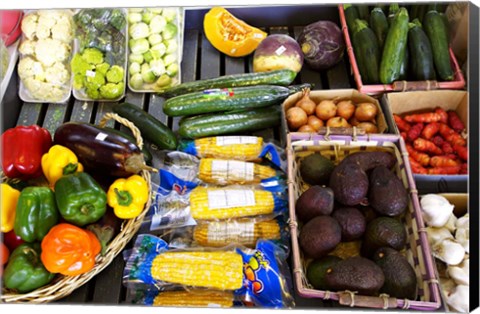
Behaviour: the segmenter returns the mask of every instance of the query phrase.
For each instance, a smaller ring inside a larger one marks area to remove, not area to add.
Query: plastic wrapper
[[[18,73],[20,80],[19,96],[23,101],[32,102],[64,103],[70,98],[72,84],[72,78],[70,66],[73,49],[74,27],[73,14],[71,10],[40,10],[27,12],[22,21],[22,35],[21,42],[18,48],[19,54]]]
[[[258,162],[263,160],[267,160],[284,171],[286,171],[286,158],[282,149],[273,143],[265,143],[262,137],[252,136],[218,136],[214,137],[209,137],[192,140],[182,140],[179,145],[179,150],[192,155],[202,158],[213,158],[231,160],[249,161]]]
[[[133,289],[138,289],[155,287],[159,289],[167,287],[172,288],[176,287],[188,289],[208,289],[222,291],[233,291],[235,298],[252,304],[256,306],[270,308],[288,308],[293,306],[292,288],[288,266],[285,262],[288,252],[282,247],[270,241],[264,240],[258,241],[255,249],[248,249],[243,247],[231,246],[218,249],[171,249],[166,241],[151,235],[142,234],[137,237],[133,249],[126,258],[126,266],[124,270],[123,282],[126,287]]]
[[[285,213],[287,206],[286,183],[282,180],[276,177],[264,181],[258,185],[233,185],[222,187],[200,185],[196,182],[186,181],[181,179],[164,169],[159,169],[159,185],[153,182],[154,200],[143,222],[141,229],[150,231],[194,225],[201,220],[213,221],[257,216],[278,215]]]
[[[128,10],[129,58],[129,73],[128,80],[129,88],[135,92],[160,92],[166,89],[179,84],[181,80],[181,64],[183,33],[183,24],[181,23],[183,16],[181,8],[175,7],[159,7],[157,8],[133,8]]]
[[[74,16],[76,27],[76,39],[75,52],[71,64],[73,75],[73,95],[80,100],[86,100],[117,101],[124,97],[126,85],[127,64],[126,60],[127,28],[126,10],[120,9],[81,9]]]
[[[1,60],[0,69],[0,83],[4,81],[3,80],[6,74],[8,68],[10,55],[5,45],[4,41],[0,38],[0,56]]]

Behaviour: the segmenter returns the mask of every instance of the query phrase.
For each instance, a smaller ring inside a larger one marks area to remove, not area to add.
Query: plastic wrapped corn
[[[224,308],[230,308],[234,306],[234,295],[232,291],[203,290],[201,289],[194,289],[190,290],[157,291],[140,291],[140,295],[136,301],[135,299],[135,304],[149,305],[153,306],[170,307],[201,307]]]
[[[142,235],[137,236],[133,250],[126,260],[126,265],[123,278],[124,285],[132,289],[138,289],[152,287],[163,288],[208,289],[208,291],[232,291],[236,299],[249,301],[258,306],[275,308],[292,307],[293,303],[288,267],[285,263],[287,252],[281,247],[270,241],[259,241],[254,250],[231,246],[227,248],[206,250],[202,249],[178,250],[169,248],[168,244],[161,239],[151,235]]]

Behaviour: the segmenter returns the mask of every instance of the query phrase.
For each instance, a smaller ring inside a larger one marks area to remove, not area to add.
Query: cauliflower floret
[[[38,41],[36,47],[35,51],[37,59],[41,62],[47,67],[58,61],[64,61],[69,57],[70,53],[70,46],[66,45],[66,44],[54,39],[44,39]]]
[[[39,81],[32,77],[30,77],[23,81],[25,86],[30,93],[34,98],[38,98],[38,94],[44,89],[45,85],[46,84],[40,81]]]
[[[60,11],[56,10],[40,10],[38,13],[39,18],[38,21],[39,26],[42,25],[50,29],[51,28],[57,23],[57,20],[60,14],[61,14]]]
[[[72,59],[71,63],[71,67],[72,71],[74,74],[78,74],[83,76],[86,75],[87,71],[94,69],[94,66],[85,61],[80,54],[76,53]]]
[[[22,21],[21,28],[23,33],[27,38],[31,40],[35,37],[37,29],[38,15],[36,14],[29,14],[24,17]]]
[[[65,22],[60,22],[53,26],[51,30],[52,38],[69,44],[72,41],[73,37],[73,29],[70,22],[68,20]]]
[[[68,91],[63,87],[56,86],[48,84],[50,85],[49,89],[49,93],[46,93],[46,95],[43,95],[44,99],[54,102],[57,102],[61,100],[67,96]]]
[[[19,50],[20,54],[25,55],[34,55],[35,53],[35,44],[37,44],[33,41],[28,39],[23,41],[22,42],[19,47]]]
[[[82,58],[89,63],[95,65],[103,63],[103,53],[99,50],[95,48],[89,48],[85,49],[82,55]]]
[[[47,82],[52,84],[56,86],[61,86],[66,85],[70,78],[70,74],[63,63],[59,62],[55,62],[53,66],[46,69],[45,74],[45,78]]]
[[[123,95],[125,86],[123,82],[119,82],[121,83],[108,83],[100,87],[100,94],[103,98],[110,99],[115,99],[120,97]]]
[[[21,58],[18,64],[18,73],[22,81],[26,80],[26,79],[34,76],[35,75],[34,70],[33,71],[35,61],[34,59],[30,57],[25,57],[27,58]]]
[[[36,34],[37,38],[40,39],[45,39],[50,38],[51,34],[50,28],[43,24],[38,23]]]
[[[106,76],[107,82],[114,83],[116,83],[121,82],[124,78],[124,72],[123,68],[117,65],[113,65],[108,71],[105,76]]]

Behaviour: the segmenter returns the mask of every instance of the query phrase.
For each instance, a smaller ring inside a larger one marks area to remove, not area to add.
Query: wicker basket
[[[2,302],[8,302],[45,303],[60,299],[67,296],[94,277],[109,265],[113,260],[125,247],[134,236],[138,230],[145,215],[151,203],[151,195],[150,172],[155,170],[147,168],[141,171],[141,175],[147,182],[150,196],[144,209],[140,215],[133,219],[125,220],[122,224],[120,231],[110,243],[107,248],[104,256],[98,255],[96,258],[96,264],[89,272],[76,276],[65,276],[59,275],[49,284],[28,293],[20,294],[14,293],[5,289],[2,290],[1,299]],[[137,127],[129,121],[113,113],[107,113],[99,123],[100,127],[104,127],[107,121],[112,119],[129,128],[133,133],[139,147],[143,148],[143,140]]]
[[[405,161],[406,149],[402,138],[396,135],[345,136],[337,135],[328,136],[300,133],[290,133],[288,137],[287,146],[290,227],[292,243],[294,280],[296,288],[300,296],[307,298],[317,298],[334,300],[343,305],[354,307],[376,308],[381,309],[396,308],[422,310],[434,310],[439,308],[442,304],[436,268],[430,249],[422,217],[418,198],[409,163]],[[409,191],[409,204],[408,209],[402,218],[406,226],[407,236],[406,257],[414,268],[417,276],[418,288],[418,295],[417,300],[396,299],[387,295],[373,296],[363,296],[350,291],[335,292],[316,290],[309,284],[305,276],[308,260],[304,259],[299,246],[298,235],[302,225],[297,222],[295,211],[295,204],[298,197],[309,187],[301,178],[299,171],[299,165],[304,157],[315,152],[319,153],[337,163],[347,155],[359,151],[387,151],[395,154],[397,160],[396,173],[402,180],[405,186]]]

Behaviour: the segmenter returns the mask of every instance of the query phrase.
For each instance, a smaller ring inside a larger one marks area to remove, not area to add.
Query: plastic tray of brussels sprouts
[[[127,9],[96,8],[94,9],[82,9],[76,12],[74,19],[76,27],[76,36],[74,48],[74,55],[71,62],[71,67],[73,75],[73,94],[76,99],[84,101],[118,101],[125,96],[127,68],[127,56],[126,49],[128,41],[127,24]]]
[[[183,47],[183,12],[182,8],[176,7],[158,7],[154,8],[132,8],[128,9],[128,33],[129,37],[128,52],[128,86],[131,91],[145,93],[162,91],[181,82],[181,63]]]

